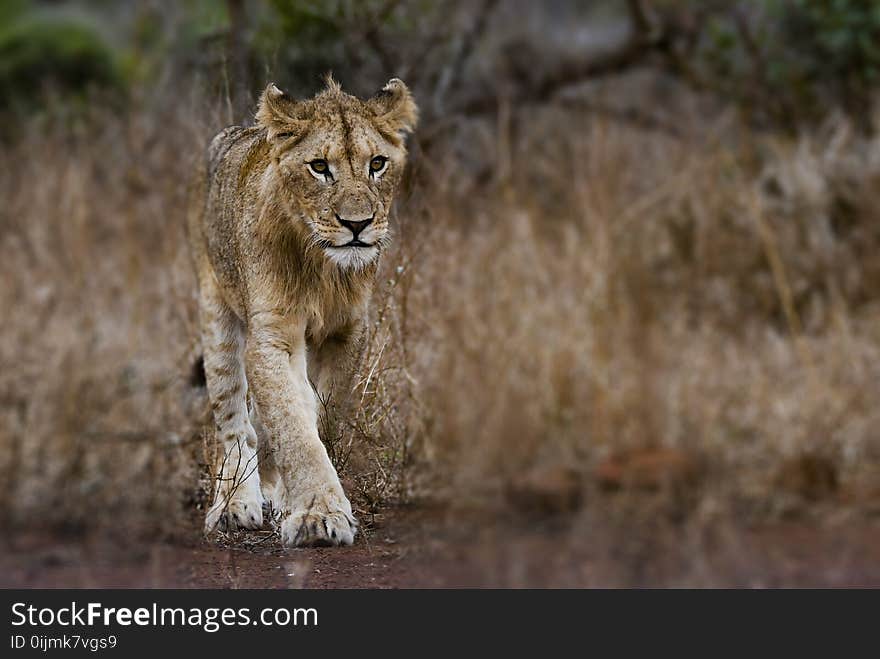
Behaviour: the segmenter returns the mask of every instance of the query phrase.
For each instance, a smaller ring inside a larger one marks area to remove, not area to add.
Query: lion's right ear
[[[256,120],[259,125],[267,129],[269,139],[286,138],[302,134],[308,122],[302,115],[300,104],[277,87],[274,83],[270,83],[261,96],[256,114]]]

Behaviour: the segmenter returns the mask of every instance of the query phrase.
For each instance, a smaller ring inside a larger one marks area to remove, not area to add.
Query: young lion
[[[208,149],[204,200],[190,217],[190,244],[198,275],[201,331],[208,391],[224,453],[213,504],[206,515],[206,531],[212,531],[222,521],[234,527],[257,528],[262,524],[263,493],[282,512],[281,539],[287,546],[352,544],[357,520],[318,434],[316,392],[326,395],[341,378],[359,336],[381,251],[389,241],[388,213],[406,161],[404,138],[416,125],[417,107],[405,84],[394,78],[375,96],[365,102],[347,94],[330,78],[326,89],[310,100],[294,101],[273,84],[261,96],[254,128],[230,127],[215,136]],[[248,409],[248,393],[265,432],[257,469],[257,436]]]

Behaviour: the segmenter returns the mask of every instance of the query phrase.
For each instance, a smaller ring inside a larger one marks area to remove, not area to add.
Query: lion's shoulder
[[[210,142],[206,151],[206,163],[209,180],[213,180],[221,171],[237,171],[247,159],[248,155],[265,143],[266,130],[258,127],[229,126],[216,134]]]

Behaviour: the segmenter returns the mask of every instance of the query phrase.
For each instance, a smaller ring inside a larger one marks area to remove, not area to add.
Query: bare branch
[[[644,6],[641,0],[627,0],[627,8],[632,26],[633,32],[642,35],[646,35],[650,33],[651,29],[651,25]]]
[[[386,0],[383,6],[370,19],[367,23],[367,27],[363,34],[363,40],[374,52],[379,60],[381,65],[386,72],[390,75],[395,73],[395,65],[396,59],[393,55],[386,47],[381,34],[381,28],[397,7],[400,0]]]
[[[438,113],[442,110],[443,103],[449,88],[453,82],[459,80],[467,63],[477,44],[485,32],[491,13],[498,4],[498,0],[484,0],[480,6],[475,19],[471,27],[460,40],[458,49],[450,65],[443,69],[434,94],[434,106]]]
[[[669,70],[691,82],[697,80],[678,48],[683,45],[687,54],[695,45],[694,30],[690,23],[692,16],[679,21],[677,16],[649,16],[642,0],[627,0],[627,7],[630,24],[629,36],[618,46],[591,57],[558,58],[553,68],[537,74],[520,70],[510,77],[517,80],[517,84],[505,92],[512,103],[537,103],[550,101],[563,88],[589,80],[622,73],[659,60]],[[457,103],[451,105],[450,112],[467,115],[491,113],[497,109],[499,91],[490,87],[462,99]],[[519,59],[528,58],[529,68],[534,67],[534,58],[522,54],[522,46],[516,46]],[[512,56],[507,63],[516,66],[515,60]]]

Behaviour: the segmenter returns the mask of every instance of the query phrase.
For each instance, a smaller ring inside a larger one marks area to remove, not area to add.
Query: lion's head
[[[271,83],[263,93],[256,116],[258,124],[266,128],[272,160],[283,181],[282,191],[294,212],[294,221],[303,221],[313,244],[321,248],[330,260],[344,268],[360,268],[374,260],[388,240],[388,213],[406,161],[405,135],[414,129],[417,118],[417,107],[406,85],[398,79],[391,79],[377,95],[365,101],[345,93],[335,81],[328,79],[327,88],[309,100],[294,100]]]

